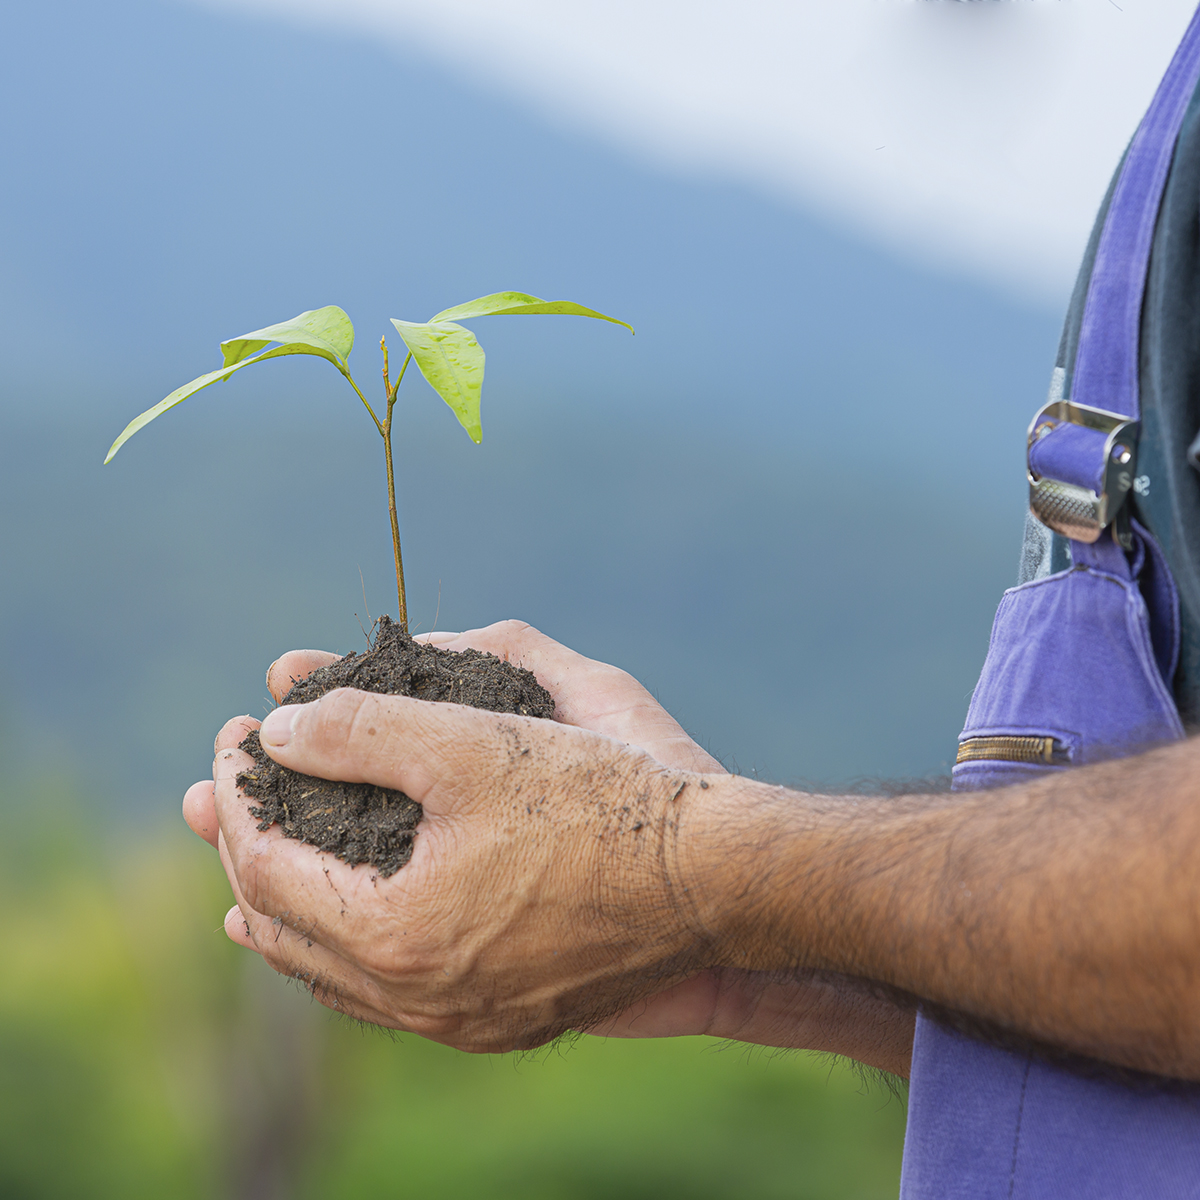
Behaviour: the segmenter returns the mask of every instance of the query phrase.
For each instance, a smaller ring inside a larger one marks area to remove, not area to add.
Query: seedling
[[[615,323],[634,331],[627,323],[570,301],[548,301],[520,292],[498,292],[443,310],[422,324],[391,319],[408,352],[394,383],[391,379],[386,339],[380,338],[386,408],[382,420],[348,370],[348,359],[354,343],[354,328],[346,313],[336,305],[308,311],[290,320],[222,342],[223,366],[182,386],[129,423],[107,452],[106,465],[130,437],[163,413],[210,385],[226,379],[241,368],[266,360],[296,354],[315,355],[332,363],[361,400],[384,444],[388,502],[395,566],[400,625],[407,634],[408,622],[403,563],[395,490],[392,444],[393,415],[397,392],[412,361],[449,407],[474,443],[481,442],[480,405],[485,356],[473,333],[457,322],[486,315],[577,315]]]

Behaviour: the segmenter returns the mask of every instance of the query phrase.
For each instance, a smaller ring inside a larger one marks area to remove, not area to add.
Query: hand
[[[411,863],[388,880],[346,865],[272,829],[260,833],[235,780],[251,760],[234,746],[253,724],[243,717],[227,725],[220,738],[213,786],[219,845],[240,911],[226,921],[234,939],[253,945],[276,969],[304,980],[324,1003],[375,1023],[413,1031],[464,1049],[494,1051],[537,1045],[569,1028],[585,1027],[706,966],[706,947],[687,925],[687,901],[673,881],[674,839],[700,777],[666,769],[643,753],[594,734],[528,719],[342,689],[310,704],[277,709],[260,729],[265,748],[284,765],[309,773],[400,788],[423,804],[425,812]],[[186,801],[192,826],[215,840],[201,784]]]
[[[831,1051],[850,1055],[873,1066],[907,1075],[913,1016],[865,990],[859,982],[838,977],[795,979],[727,969],[702,973],[644,1001],[593,1031],[608,1036],[666,1036],[705,1034],[760,1044]],[[417,639],[455,650],[476,648],[531,669],[556,700],[556,720],[612,735],[646,749],[666,765],[716,772],[723,768],[699,747],[633,677],[618,669],[583,657],[521,622],[509,621],[462,634],[430,633]],[[338,656],[318,651],[295,651],[281,657],[268,671],[267,684],[278,701],[294,683]],[[185,800],[185,815],[195,831],[217,846],[212,783],[196,784]],[[218,740],[219,749],[232,749],[257,722],[241,717],[227,726]],[[226,918],[231,938],[257,949],[238,906]]]

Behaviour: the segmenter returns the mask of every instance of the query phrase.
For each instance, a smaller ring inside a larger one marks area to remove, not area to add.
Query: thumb
[[[425,806],[428,813],[462,808],[464,798],[479,793],[481,784],[499,774],[514,751],[514,729],[534,723],[532,718],[494,714],[450,703],[437,703],[339,688],[308,704],[278,707],[266,717],[259,732],[264,751],[283,766],[316,777],[353,783],[367,783],[402,791]]]

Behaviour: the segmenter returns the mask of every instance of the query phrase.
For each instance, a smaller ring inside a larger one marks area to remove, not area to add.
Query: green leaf
[[[290,320],[242,335],[221,343],[225,366],[230,366],[256,354],[273,341],[295,347],[289,352],[314,354],[327,359],[343,370],[354,343],[354,329],[346,313],[338,306],[327,306],[319,309],[307,311]]]
[[[107,465],[126,441],[142,428],[164,412],[180,403],[199,390],[227,377],[244,365],[257,360],[249,359],[203,375],[175,390],[156,405],[142,413],[128,424],[110,448],[103,463]]]
[[[221,343],[225,365],[180,387],[129,423],[110,448],[104,462],[108,463],[129,438],[160,415],[205,387],[224,379],[243,367],[273,358],[298,354],[316,355],[333,363],[341,373],[348,374],[346,360],[353,346],[354,332],[352,324],[344,311],[334,305],[303,313],[293,319]],[[284,343],[262,353],[271,342]]]
[[[517,292],[498,292],[444,310],[430,319],[430,324],[451,321],[458,321],[486,315],[577,315],[615,323],[629,329],[632,334],[634,329],[628,323],[569,301],[546,301],[528,294]]]
[[[486,356],[471,331],[452,322],[432,321],[425,323],[412,323],[393,319],[392,323],[406,344],[423,376],[451,409],[474,442],[481,442],[480,401]]]

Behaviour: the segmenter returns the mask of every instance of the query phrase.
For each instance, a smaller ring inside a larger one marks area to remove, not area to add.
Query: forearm
[[[713,1021],[705,1032],[712,1036],[764,1046],[800,1049],[836,1054],[907,1079],[911,1063],[915,1008],[898,1005],[894,999],[879,992],[863,981],[824,973],[751,973],[726,969],[716,972],[719,995]]]
[[[721,974],[725,991],[738,993],[738,1003],[728,1004],[709,1030],[711,1035],[765,1046],[802,1049],[840,1055],[906,1079],[910,1071],[916,1007],[899,1005],[864,981],[816,972],[801,975],[757,974],[731,979],[727,970]]]
[[[720,965],[764,970],[813,969],[869,978],[1030,1038],[1134,1069],[1200,1079],[1200,804],[1196,803],[1200,745],[1186,742],[1142,757],[1057,775],[1027,786],[990,793],[877,801],[806,796],[736,778],[716,779],[696,793],[677,862],[693,917]]]
[[[597,1035],[638,1038],[702,1035],[765,1046],[833,1053],[907,1079],[910,1069],[915,1010],[862,981],[816,972],[754,972],[731,968],[718,968],[704,972],[640,1002],[589,1031]]]

